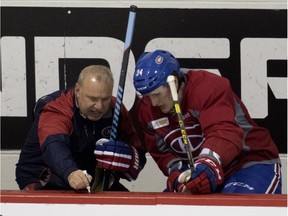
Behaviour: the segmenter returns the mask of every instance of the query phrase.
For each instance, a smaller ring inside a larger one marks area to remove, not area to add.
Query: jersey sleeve
[[[194,101],[192,108],[199,111],[199,120],[203,132],[205,136],[205,141],[203,144],[203,148],[208,148],[217,153],[221,158],[223,167],[228,164],[239,154],[243,147],[243,130],[236,121],[237,115],[244,115],[243,113],[239,112],[235,95],[230,85],[230,82],[226,79],[213,74],[203,73],[203,75],[199,75],[195,81],[192,76],[189,80],[193,80],[193,84],[189,85],[188,83],[189,88],[186,93],[189,97],[190,101]],[[196,82],[197,86],[194,86]]]
[[[72,158],[71,154],[70,145],[70,135],[73,129],[72,125],[73,107],[72,99],[67,95],[63,93],[61,96],[61,100],[57,99],[45,105],[41,114],[39,118],[38,131],[39,141],[42,152],[43,160],[57,175],[62,177],[66,181],[69,174],[73,171],[77,169],[75,163]]]

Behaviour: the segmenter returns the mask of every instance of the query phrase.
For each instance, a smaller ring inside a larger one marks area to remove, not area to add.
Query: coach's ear
[[[75,94],[77,98],[79,95],[80,90],[81,88],[79,84],[77,82],[75,85]]]

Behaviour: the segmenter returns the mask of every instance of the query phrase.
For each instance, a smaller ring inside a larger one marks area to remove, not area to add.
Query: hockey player
[[[170,52],[163,50],[142,53],[137,63],[134,74],[134,84],[136,91],[142,95],[138,103],[136,112],[138,121],[143,133],[145,146],[164,175],[168,176],[166,191],[175,192],[208,193],[218,192],[225,193],[281,193],[281,182],[280,161],[277,148],[267,129],[259,126],[251,119],[245,106],[233,91],[228,79],[203,70],[197,70],[181,69],[177,60]],[[189,167],[178,121],[174,108],[171,92],[166,80],[169,75],[173,75],[176,79],[175,84],[177,88],[180,104],[194,160],[194,171]]]
[[[121,108],[119,127],[119,136],[117,141],[109,141],[110,132],[115,104],[116,99],[112,95],[113,86],[114,82],[111,70],[107,67],[99,65],[91,65],[83,69],[74,88],[57,91],[38,100],[34,109],[35,119],[24,144],[21,151],[19,160],[16,166],[16,180],[21,190],[69,190],[73,189],[77,190],[89,188],[92,183],[97,179],[98,183],[101,178],[102,172],[95,173],[95,169],[96,165],[101,168],[112,170],[113,177],[109,178],[111,180],[109,190],[118,191],[128,190],[119,182],[119,178],[124,178],[130,181],[135,180],[146,162],[145,154],[140,147],[140,141],[127,111],[123,104]],[[98,140],[102,140],[100,144],[94,145]],[[106,141],[102,142],[105,137]]]

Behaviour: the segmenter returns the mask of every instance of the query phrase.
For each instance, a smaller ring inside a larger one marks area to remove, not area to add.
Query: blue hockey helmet
[[[179,62],[177,60],[170,52],[163,50],[156,50],[153,52],[144,52],[137,61],[133,79],[134,79],[133,83],[136,91],[143,95],[151,92],[160,86],[167,83],[167,77],[174,72],[178,72],[180,68]]]

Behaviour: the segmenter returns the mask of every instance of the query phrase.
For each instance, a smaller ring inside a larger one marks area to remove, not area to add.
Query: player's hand
[[[181,161],[179,161],[175,163],[169,168],[169,174],[166,184],[167,182],[167,188],[163,191],[174,192],[183,192],[183,187],[186,186],[182,183],[179,183],[178,178],[180,174],[188,169],[189,169],[189,167],[186,162]]]
[[[125,176],[131,179],[135,180],[140,172],[139,161],[139,157],[137,149],[133,146],[129,146],[129,145],[121,141],[110,141],[106,139],[101,139],[97,141],[94,153],[96,157],[98,167],[101,168],[112,170],[125,173]]]
[[[88,174],[85,174],[82,169],[81,171],[80,169],[72,172],[71,172],[69,176],[68,175],[68,180],[69,184],[73,189],[77,190],[84,189],[88,187],[89,187],[90,183],[92,180],[92,176]]]
[[[191,175],[191,170],[189,169],[181,173],[177,179],[180,185],[182,184],[186,185],[181,187],[180,191],[178,189],[178,192],[183,192],[189,191],[192,193],[198,194],[202,193],[202,194],[214,192],[216,190],[217,186],[223,183],[224,179],[224,175],[223,170],[220,164],[217,162],[213,160],[208,157],[202,157],[195,162],[195,170]]]

